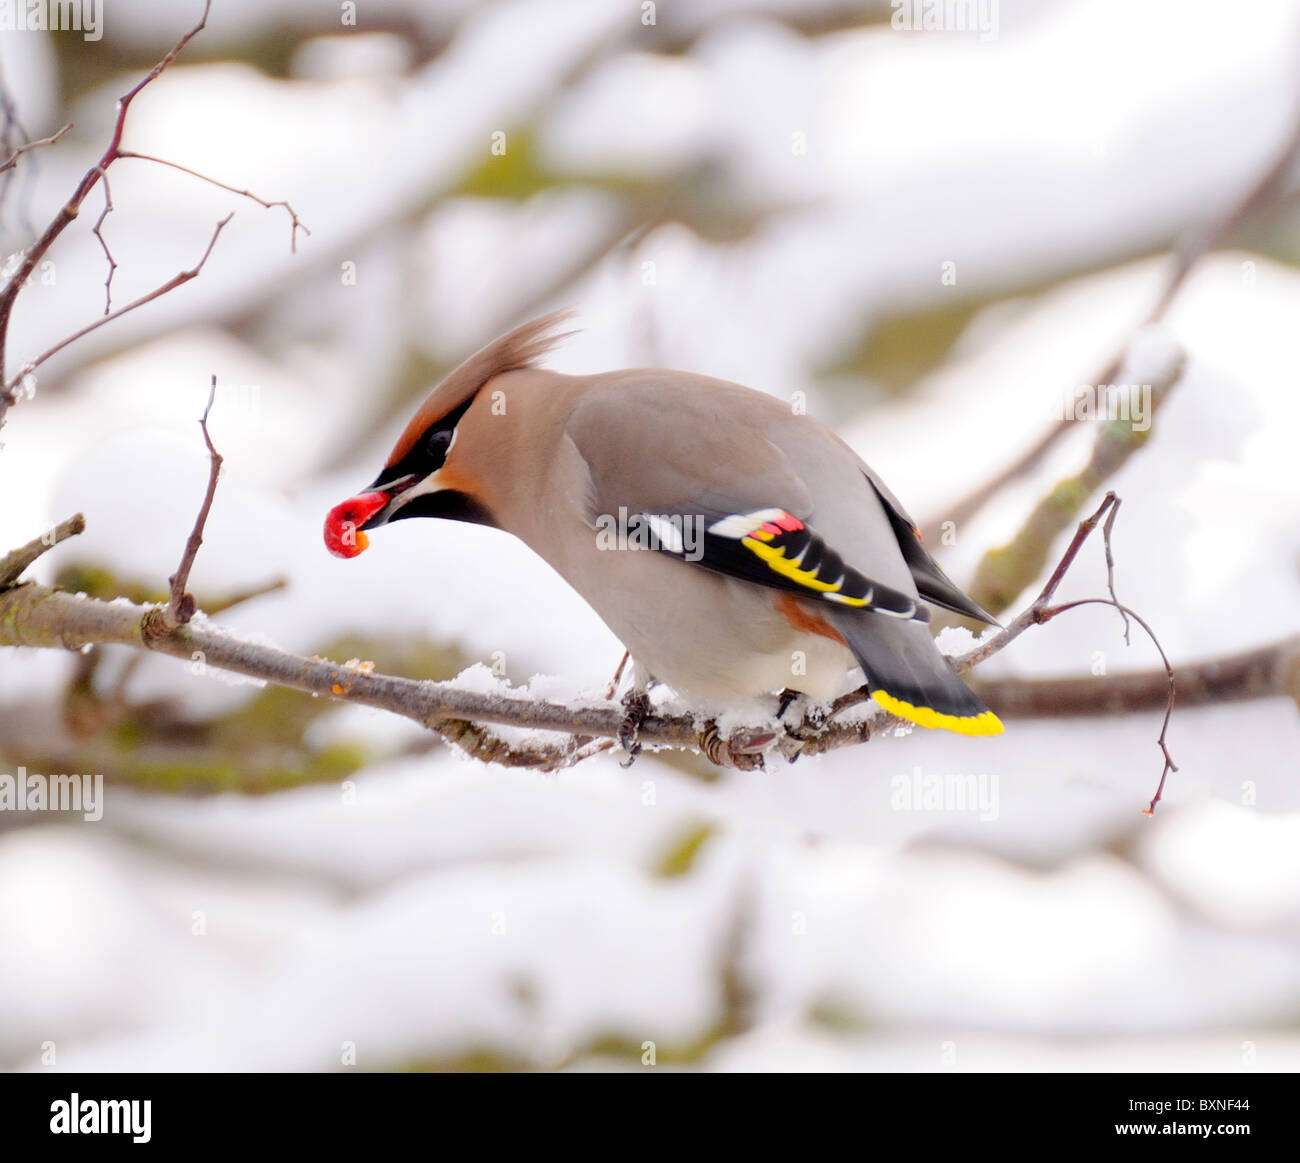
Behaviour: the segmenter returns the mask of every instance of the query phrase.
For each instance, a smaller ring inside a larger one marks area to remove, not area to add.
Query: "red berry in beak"
[[[361,527],[389,503],[390,496],[381,490],[358,495],[343,502],[331,509],[326,518],[324,526],[324,538],[327,549],[336,556],[344,558],[353,558],[366,549],[369,542]]]

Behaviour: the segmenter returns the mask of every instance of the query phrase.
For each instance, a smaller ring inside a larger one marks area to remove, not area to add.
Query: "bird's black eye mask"
[[[455,440],[457,425],[473,401],[473,396],[444,417],[432,424],[399,462],[384,468],[370,487],[374,489],[381,489],[404,478],[422,479],[441,468]]]

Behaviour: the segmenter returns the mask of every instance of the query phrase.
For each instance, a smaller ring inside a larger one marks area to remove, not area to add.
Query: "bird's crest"
[[[533,367],[555,346],[574,332],[556,330],[573,316],[573,310],[565,308],[537,318],[496,339],[472,355],[446,376],[430,394],[405,428],[388,458],[387,465],[392,466],[404,457],[433,423],[443,418],[470,399],[491,379],[505,372]]]

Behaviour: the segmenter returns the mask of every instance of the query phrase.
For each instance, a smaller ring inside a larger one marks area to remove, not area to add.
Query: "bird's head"
[[[488,345],[460,365],[437,386],[408,423],[376,478],[362,491],[331,509],[325,519],[324,538],[330,553],[343,558],[355,557],[368,547],[368,531],[407,517],[440,517],[483,524],[495,524],[469,454],[462,451],[467,441],[462,441],[463,428],[475,425],[477,410],[490,411],[489,404],[479,403],[483,386],[505,372],[531,367],[564,335],[556,334],[556,326],[570,316],[563,310],[534,320]],[[479,432],[491,426],[481,423]]]
[[[458,425],[474,401],[474,395],[447,412],[442,412],[436,391],[409,423],[381,471],[365,490],[330,509],[325,521],[324,538],[330,553],[343,558],[355,557],[369,546],[368,531],[408,517],[440,517],[484,523],[492,523],[471,476],[457,471],[453,455],[458,439]]]

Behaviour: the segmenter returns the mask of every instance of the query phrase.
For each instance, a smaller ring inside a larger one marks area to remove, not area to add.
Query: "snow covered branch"
[[[561,703],[507,690],[485,692],[461,688],[454,683],[410,680],[316,657],[309,658],[235,638],[198,613],[186,624],[168,616],[168,605],[142,605],[122,599],[106,602],[28,582],[0,589],[0,645],[77,650],[92,644],[114,644],[171,655],[198,668],[215,668],[324,697],[381,709],[417,722],[474,757],[501,764],[551,770],[566,767],[612,747],[626,728],[627,711],[617,702],[598,699]],[[766,754],[778,754],[790,760],[864,742],[897,728],[901,723],[871,707],[869,714],[846,714],[868,698],[859,690],[791,725],[773,713],[762,722],[731,727],[705,714],[649,714],[638,726],[636,740],[642,747],[701,751],[717,765],[748,769],[762,766]],[[1081,524],[1055,571],[1034,603],[1011,624],[953,663],[963,673],[1004,649],[1031,626],[1043,624],[1068,608],[1050,606],[1053,595],[1090,533],[1118,501],[1109,493],[1099,510]],[[556,740],[515,742],[493,730],[494,726],[555,732]]]
[[[186,587],[214,497],[221,460],[207,433],[207,410],[200,422],[212,464],[208,487],[166,603],[153,604],[100,600],[18,580],[44,549],[82,530],[79,517],[0,560],[0,645],[79,650],[86,646],[115,645],[171,655],[203,671],[210,667],[327,698],[374,707],[416,721],[469,754],[486,761],[553,770],[618,746],[698,750],[718,765],[753,769],[771,754],[790,759],[864,742],[901,724],[872,705],[865,689],[845,695],[829,708],[811,708],[794,724],[774,706],[754,724],[692,712],[638,714],[632,725],[629,708],[607,698],[561,703],[509,688],[475,691],[453,682],[426,682],[375,673],[372,667],[308,658],[233,637],[201,614]],[[207,25],[209,0],[198,23],[120,100],[110,143],[35,243],[24,254],[12,279],[0,292],[0,427],[18,386],[31,369],[99,327],[171,291],[200,274],[230,216],[218,223],[199,262],[141,298],[112,311],[112,278],[117,265],[100,229],[113,207],[107,170],[118,160],[131,158],[175,168],[267,208],[282,207],[291,218],[291,247],[303,225],[287,201],[270,201],[172,162],[121,148],[127,113],[133,99],[174,61],[189,41]],[[4,374],[4,354],[12,308],[27,279],[97,186],[102,186],[106,203],[94,228],[109,264],[104,315],[29,362],[11,379]],[[1002,610],[1041,573],[1056,537],[1078,518],[1085,503],[1145,440],[1144,428],[1112,424],[1102,429],[1089,462],[1078,475],[1055,486],[1010,545],[985,557],[973,596],[994,611]],[[1109,533],[1119,501],[1109,493],[1096,512],[1081,523],[1046,587],[1024,614],[953,663],[963,673],[1005,648],[1031,626],[1043,624],[1076,605],[1051,606],[1055,589],[1102,517],[1109,564]],[[1150,378],[1156,408],[1181,375],[1182,352],[1175,352],[1148,374],[1141,368],[1125,369],[1133,383]],[[1166,728],[1173,697],[1173,678],[1166,662]],[[1113,589],[1107,603],[1145,628],[1144,622],[1116,600]],[[517,735],[518,729],[546,732],[543,737]],[[32,146],[57,143],[64,131]],[[1166,749],[1166,772],[1174,767]]]
[[[107,602],[66,593],[42,585],[24,584],[0,593],[0,645],[74,649],[90,644],[115,644],[164,653],[204,667],[212,667],[318,695],[383,709],[425,725],[480,752],[488,746],[483,735],[471,738],[463,721],[550,730],[576,736],[617,736],[625,714],[617,704],[569,706],[503,693],[481,693],[457,689],[453,684],[415,681],[349,668],[331,660],[304,657],[234,638],[197,613],[191,622],[170,629],[162,605],[142,605],[123,600]],[[640,729],[643,744],[694,746],[697,732],[690,718],[650,717]],[[541,752],[536,766],[560,766],[559,753]]]

